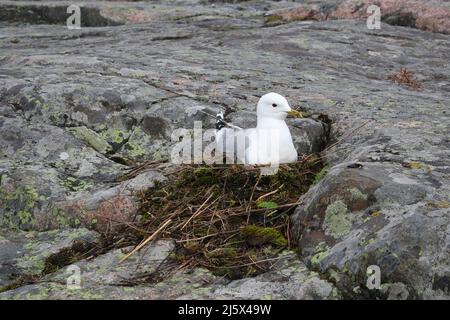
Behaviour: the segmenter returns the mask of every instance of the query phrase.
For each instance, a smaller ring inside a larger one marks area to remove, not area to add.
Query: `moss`
[[[201,244],[199,242],[195,241],[189,241],[191,242],[187,242],[184,246],[184,248],[193,253],[196,253],[201,252],[202,248],[203,248]]]
[[[241,233],[242,236],[247,243],[252,246],[261,246],[267,244],[271,244],[277,246],[282,247],[287,245],[287,241],[284,237],[281,232],[273,228],[266,227],[261,227],[254,225],[249,225],[242,228]]]
[[[214,185],[219,183],[219,178],[216,173],[212,168],[206,167],[198,167],[191,171],[185,171],[176,182],[177,187],[182,187],[188,185],[195,187],[202,186]]]
[[[314,178],[313,185],[314,185],[320,182],[322,179],[326,174],[328,172],[328,168],[327,167],[323,167],[315,176]]]
[[[198,168],[193,171],[194,181],[195,185],[200,185],[209,184],[207,185],[215,184],[218,182],[218,178],[213,169],[207,168],[208,167],[204,167],[202,168]]]
[[[347,206],[343,201],[339,200],[329,205],[328,206],[325,213],[325,218],[323,224],[326,234],[334,237],[339,238],[348,234],[351,228],[351,221],[349,220]]]
[[[282,183],[288,184],[292,184],[296,185],[298,182],[298,176],[295,171],[291,171],[286,168],[282,167],[280,167],[278,171],[275,175],[271,175],[277,182]]]

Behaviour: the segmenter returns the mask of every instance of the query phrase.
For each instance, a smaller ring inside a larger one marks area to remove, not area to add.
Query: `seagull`
[[[291,109],[288,102],[282,95],[272,92],[266,94],[261,97],[257,105],[257,124],[256,128],[243,129],[228,123],[224,121],[224,116],[222,112],[218,113],[216,117],[216,133],[215,137],[216,145],[216,152],[225,154],[227,158],[235,160],[239,163],[247,165],[273,165],[296,162],[298,157],[297,152],[294,146],[289,128],[285,122],[286,116],[302,117],[302,114],[298,111]]]

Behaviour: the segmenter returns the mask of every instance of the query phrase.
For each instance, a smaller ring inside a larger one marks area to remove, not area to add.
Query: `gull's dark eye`
[[[272,107],[277,107],[277,104],[274,103],[273,102]]]

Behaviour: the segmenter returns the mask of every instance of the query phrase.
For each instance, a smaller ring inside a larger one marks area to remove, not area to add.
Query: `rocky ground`
[[[368,1],[187,1],[80,1],[82,29],[70,30],[65,27],[67,1],[0,1],[0,251],[0,299],[128,298],[132,299],[195,298],[272,299],[338,299],[343,298],[450,299],[450,35],[450,1],[374,1],[381,6],[382,22],[380,31],[367,29],[365,18]],[[127,249],[113,249],[93,258],[74,262],[81,272],[82,289],[69,289],[66,283],[71,274],[66,267],[55,271],[52,262],[68,250],[77,251],[100,242],[100,233],[113,232],[117,226],[135,221],[139,204],[136,195],[166,178],[159,172],[147,171],[130,180],[118,182],[116,178],[141,161],[168,159],[174,128],[193,128],[194,121],[201,120],[205,129],[213,127],[214,120],[198,110],[214,113],[226,109],[232,121],[243,126],[254,123],[254,109],[259,95],[271,91],[281,93],[293,104],[317,116],[289,121],[297,148],[303,154],[324,150],[328,173],[301,198],[302,203],[292,216],[292,227],[300,252],[283,251],[272,270],[256,277],[231,281],[215,276],[205,269],[183,270],[162,281],[137,281],[155,270],[170,253],[175,243],[169,239],[158,240],[118,266]],[[366,288],[367,269],[372,264],[381,269],[381,290]],[[401,85],[388,79],[402,68],[409,70],[419,86]],[[322,121],[332,119],[331,130]]]

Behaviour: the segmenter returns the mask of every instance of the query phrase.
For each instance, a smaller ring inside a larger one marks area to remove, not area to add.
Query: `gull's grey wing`
[[[254,134],[255,129],[246,129],[236,130],[229,128],[223,128],[216,132],[216,139],[217,151],[224,153],[230,158],[237,160],[242,163],[247,163],[247,151],[251,143],[250,136]]]

